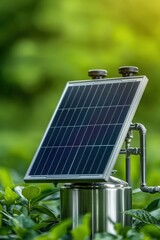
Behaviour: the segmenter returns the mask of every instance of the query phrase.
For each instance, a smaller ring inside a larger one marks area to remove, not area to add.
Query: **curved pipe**
[[[130,126],[130,130],[135,130],[139,131],[140,139],[140,165],[141,177],[141,181],[140,188],[143,192],[154,193],[160,192],[160,186],[147,186],[146,183],[146,133],[147,131],[143,124],[139,123],[135,123],[137,124],[131,124]]]

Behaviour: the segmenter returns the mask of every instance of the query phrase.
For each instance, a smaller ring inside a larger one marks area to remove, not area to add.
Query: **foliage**
[[[55,201],[60,197],[57,195],[59,190],[55,189],[52,191],[48,190],[42,191],[39,187],[30,185],[32,186],[17,186],[12,189],[8,186],[4,191],[0,191],[0,239],[29,240],[44,240],[50,239],[54,240],[61,239],[68,239],[72,236],[74,240],[81,239],[86,239],[90,234],[89,221],[90,223],[90,215],[87,214],[83,219],[82,224],[75,229],[69,232],[68,228],[71,228],[71,220],[66,220],[61,223],[59,217],[54,210],[48,207],[49,203],[52,203],[53,206]]]
[[[63,89],[68,80],[82,79],[86,79],[88,69],[95,68],[108,68],[110,78],[118,76],[117,68],[122,65],[137,65],[140,70],[140,74],[146,74],[150,80],[134,120],[145,124],[149,130],[148,153],[148,158],[152,159],[154,155],[154,161],[148,161],[148,167],[153,169],[154,174],[149,172],[148,175],[152,185],[155,184],[158,178],[158,162],[160,154],[158,128],[159,130],[159,105],[160,101],[158,89],[159,89],[159,43],[160,39],[159,28],[160,16],[158,11],[160,4],[158,0],[155,0],[153,5],[150,0],[131,0],[126,3],[122,0],[118,1],[105,0],[97,1],[72,0],[66,1],[52,0],[30,0],[26,1],[14,0],[8,0],[0,2],[0,24],[1,28],[0,47],[1,52],[0,61],[1,90],[0,99],[0,153],[1,165],[10,169],[15,177],[15,170],[22,179],[40,141],[50,118],[56,106]],[[137,170],[136,161],[134,161],[134,185],[137,186]],[[122,168],[118,174],[123,175]]]
[[[58,189],[55,189],[51,192],[50,190],[41,192],[40,188],[36,186],[17,186],[13,189],[8,187],[3,191],[0,192],[0,201],[1,211],[0,209],[1,217],[0,239],[31,239],[41,233],[49,230],[54,225],[60,221],[58,217],[53,210],[48,207],[49,201],[54,202],[54,199],[57,199],[57,195]],[[5,237],[8,236],[8,238]]]
[[[71,230],[72,223],[70,219],[60,222],[59,215],[59,189],[52,187],[52,191],[50,188],[31,185],[14,185],[13,187],[5,186],[0,192],[0,239],[29,240],[59,240],[57,239],[67,240],[71,239],[76,240],[85,240],[90,239],[91,230],[90,227],[90,214],[87,214],[83,217],[82,222],[79,226]],[[118,239],[116,240],[124,239],[128,240],[145,239],[153,239],[158,240],[160,237],[160,198],[155,197],[155,199],[141,209],[131,209],[123,213],[132,216],[133,220],[133,226],[125,226],[125,227],[118,223],[115,224],[115,234],[105,233],[99,233],[95,234],[94,240],[107,240]],[[138,192],[133,194],[134,197]]]

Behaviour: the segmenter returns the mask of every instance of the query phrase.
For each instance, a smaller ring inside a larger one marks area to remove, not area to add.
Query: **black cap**
[[[122,74],[123,77],[132,76],[136,75],[137,74],[139,70],[138,67],[134,66],[121,66],[121,68],[120,66],[118,70],[120,74]]]
[[[98,69],[93,69],[88,71],[88,76],[92,77],[92,79],[98,79],[105,78],[106,77],[108,72],[106,71],[108,70]]]

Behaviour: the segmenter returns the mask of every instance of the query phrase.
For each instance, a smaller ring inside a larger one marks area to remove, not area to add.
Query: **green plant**
[[[52,228],[55,224],[59,222],[59,219],[54,210],[48,207],[50,201],[54,206],[54,202],[59,198],[58,193],[59,189],[53,189],[53,191],[47,190],[40,191],[42,190],[39,187],[35,186],[25,186],[27,187],[20,186],[16,186],[13,190],[9,187],[6,187],[5,191],[0,191],[0,226],[1,224],[0,233],[0,239],[31,239],[36,236]]]
[[[31,186],[17,186],[12,189],[10,187],[6,187],[4,191],[0,190],[0,239],[2,240],[7,239],[22,240],[47,240],[68,239],[72,239],[76,240],[81,239],[87,239],[90,234],[90,229],[89,225],[90,221],[90,215],[88,214],[85,215],[82,220],[82,224],[75,229],[69,231],[68,229],[71,229],[71,225],[72,223],[70,219],[68,219],[60,223],[59,214],[59,190],[60,189],[56,188],[51,191],[50,189],[43,190],[39,187],[30,185]]]
[[[61,222],[59,216],[59,188],[48,188],[45,186],[40,185],[36,186],[31,185],[23,186],[14,186],[12,181],[13,187],[6,186],[6,183],[1,185],[5,188],[0,191],[0,239],[3,240],[7,239],[22,240],[59,240],[57,239],[66,240],[86,240],[90,239],[91,230],[90,227],[90,214],[87,214],[83,217],[80,225],[74,229],[72,229],[72,219],[67,219]],[[115,234],[105,233],[97,233],[94,238],[94,240],[110,240],[114,239],[119,240],[123,239],[130,240],[135,240],[139,239],[146,240],[153,239],[157,240],[160,239],[160,198],[155,199],[155,195],[152,200],[148,205],[143,207],[143,209],[131,209],[123,213],[132,216],[133,220],[132,226],[123,226],[117,222],[115,225]]]

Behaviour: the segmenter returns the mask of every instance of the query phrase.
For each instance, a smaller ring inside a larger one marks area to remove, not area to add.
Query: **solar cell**
[[[65,182],[72,181],[103,181],[108,179],[120,150],[141,97],[147,83],[147,78],[143,76],[141,77],[134,77],[102,80],[69,82],[66,87],[39,147],[25,177],[25,181],[61,181]]]

